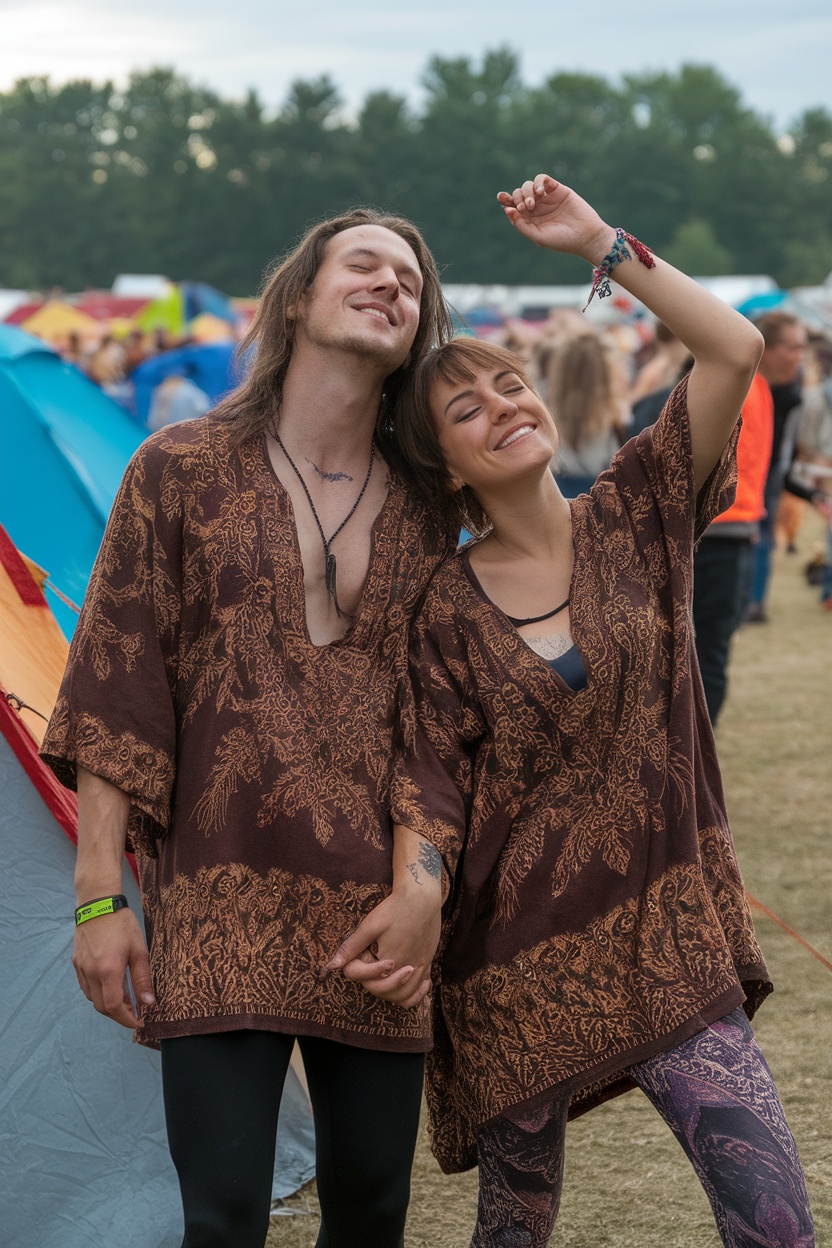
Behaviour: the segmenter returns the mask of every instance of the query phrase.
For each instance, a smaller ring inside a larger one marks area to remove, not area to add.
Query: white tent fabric
[[[71,965],[74,848],[27,777],[4,737],[0,734],[0,856],[0,1078],[0,1237],[5,1248],[88,1248],[92,1244],[152,1244],[156,1248],[178,1248],[182,1238],[182,1219],[176,1178],[166,1145],[158,1054],[132,1042],[130,1033],[97,1014],[79,991]],[[313,1130],[308,1101],[293,1071],[289,1074],[281,1110],[274,1188],[275,1198],[295,1191],[314,1174]],[[141,913],[135,882],[126,869],[124,889],[137,913]]]

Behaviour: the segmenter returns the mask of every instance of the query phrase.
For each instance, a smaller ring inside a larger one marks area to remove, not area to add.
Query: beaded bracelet
[[[593,272],[593,282],[589,297],[583,311],[587,310],[597,291],[599,298],[611,297],[610,274],[615,267],[622,262],[633,258],[627,244],[629,244],[637,259],[648,268],[655,268],[655,260],[648,248],[632,235],[617,226],[615,230],[615,242],[610,250]]]

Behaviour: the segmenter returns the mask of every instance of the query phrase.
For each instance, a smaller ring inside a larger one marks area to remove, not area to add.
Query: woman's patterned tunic
[[[592,490],[571,503],[575,557],[570,606],[572,634],[587,671],[587,688],[575,692],[534,652],[470,578],[462,558],[453,558],[435,576],[416,626],[411,655],[415,702],[403,719],[406,747],[394,781],[393,817],[437,843],[449,859],[458,854],[436,996],[435,1049],[429,1060],[429,1098],[434,1149],[449,1172],[476,1164],[475,1129],[510,1106],[537,1097],[566,1079],[574,1081],[576,1114],[629,1085],[622,1073],[634,1062],[678,1043],[744,1001],[751,1012],[770,990],[734,854],[712,736],[693,649],[690,607],[694,539],[731,498],[736,436],[695,501],[684,383],[674,392],[659,422],[626,445]]]

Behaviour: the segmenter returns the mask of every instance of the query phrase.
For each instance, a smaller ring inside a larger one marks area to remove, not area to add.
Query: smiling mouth
[[[389,324],[393,324],[388,314],[378,309],[370,307],[357,308],[358,311],[364,314],[368,314]]]
[[[535,430],[536,426],[528,423],[517,428],[497,443],[494,449],[499,450],[506,448]]]

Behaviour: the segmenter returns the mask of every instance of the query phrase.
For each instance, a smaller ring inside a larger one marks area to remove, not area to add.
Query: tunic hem
[[[677,1047],[745,1002],[746,993],[741,983],[736,982],[708,1002],[703,1003],[694,1014],[672,1031],[608,1056],[597,1063],[540,1088],[505,1105],[501,1111],[476,1126],[475,1130],[479,1131],[517,1105],[532,1107],[551,1096],[554,1088],[567,1084],[573,1087],[573,1097],[568,1114],[570,1122],[601,1104],[636,1087],[627,1072],[631,1066]],[[432,1142],[434,1154],[443,1172],[449,1174],[470,1170],[478,1164],[476,1143],[463,1153],[454,1155],[441,1149],[435,1134]],[[599,1083],[605,1086],[591,1090],[593,1085]]]
[[[385,1035],[369,1028],[361,1030],[339,1026],[305,1017],[246,1012],[241,1013],[152,1023],[135,1032],[134,1037],[136,1042],[150,1048],[158,1049],[162,1040],[198,1035],[214,1034],[239,1030],[267,1031],[296,1036],[307,1036],[330,1040],[364,1049],[391,1052],[428,1052],[432,1046],[432,1039],[428,1036]]]

